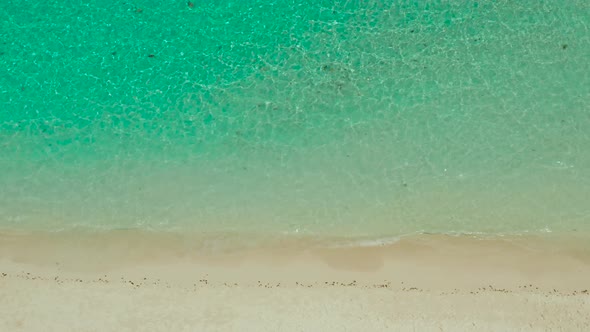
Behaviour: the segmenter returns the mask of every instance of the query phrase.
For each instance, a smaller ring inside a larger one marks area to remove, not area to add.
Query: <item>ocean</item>
[[[45,231],[134,229],[173,232],[331,236],[358,238],[378,238],[427,233],[499,235],[590,232],[590,3],[585,0],[530,0],[508,1],[261,0],[125,1],[111,0],[22,2],[9,0],[0,2],[0,229]]]

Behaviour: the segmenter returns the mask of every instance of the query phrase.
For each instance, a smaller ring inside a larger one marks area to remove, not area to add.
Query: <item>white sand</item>
[[[163,241],[161,236],[128,235],[101,237],[86,235],[67,236],[47,235],[0,235],[0,331],[350,331],[590,331],[590,257],[585,239],[527,239],[479,240],[463,237],[421,236],[383,247],[326,249],[301,245],[286,244],[272,248],[246,250],[239,252],[206,252],[173,237]]]

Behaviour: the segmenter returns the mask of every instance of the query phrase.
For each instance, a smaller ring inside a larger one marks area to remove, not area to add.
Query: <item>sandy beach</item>
[[[0,331],[335,331],[586,331],[590,326],[590,254],[587,237],[574,236],[478,238],[467,236],[421,235],[404,238],[392,243],[372,246],[329,246],[310,241],[288,239],[262,246],[243,247],[239,250],[213,247],[192,236],[121,231],[104,234],[56,233],[22,234],[3,232],[0,237]]]

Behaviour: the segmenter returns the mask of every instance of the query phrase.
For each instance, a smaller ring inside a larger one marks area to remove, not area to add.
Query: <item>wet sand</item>
[[[543,331],[550,330],[585,331],[590,324],[590,249],[588,237],[571,234],[544,236],[481,238],[466,236],[421,235],[403,238],[396,242],[378,246],[341,246],[309,239],[287,238],[262,245],[242,245],[232,248],[220,247],[195,236],[121,231],[102,234],[76,233],[0,234],[0,330],[47,331],[121,331],[129,330],[178,331],[288,331],[331,330],[338,331],[381,330],[418,331]]]

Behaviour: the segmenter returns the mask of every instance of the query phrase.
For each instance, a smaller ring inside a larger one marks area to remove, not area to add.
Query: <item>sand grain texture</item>
[[[77,236],[76,244],[62,237],[57,238],[5,235],[0,242],[0,331],[380,331],[587,331],[590,326],[590,262],[583,245],[578,246],[575,241],[548,241],[536,239],[486,240],[459,237],[423,236],[377,247],[334,248],[287,245],[275,250],[255,249],[217,253],[190,250],[180,241],[173,241],[157,250],[134,235],[124,241],[110,239],[93,242]],[[92,243],[100,243],[111,249],[99,252]]]

